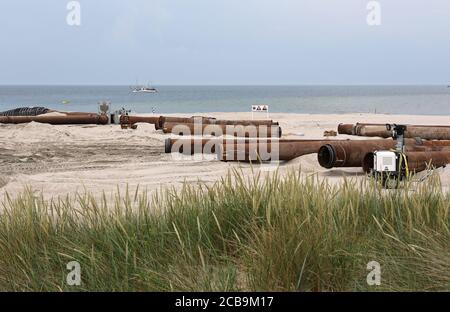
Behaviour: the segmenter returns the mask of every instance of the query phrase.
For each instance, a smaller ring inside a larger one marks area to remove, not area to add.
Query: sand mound
[[[55,126],[48,124],[34,122],[30,122],[30,123],[13,126],[10,132],[10,138],[24,143],[29,143],[38,141],[42,142],[49,141],[66,141],[73,137],[73,133],[69,130],[67,126]]]

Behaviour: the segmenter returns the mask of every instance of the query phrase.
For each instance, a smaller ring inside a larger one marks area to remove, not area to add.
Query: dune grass
[[[98,200],[88,194],[48,201],[29,190],[16,198],[5,197],[0,218],[0,290],[7,291],[288,291],[381,291],[450,290],[450,195],[443,192],[435,176],[414,190],[409,186],[401,190],[385,191],[368,182],[357,184],[349,180],[336,187],[319,181],[314,175],[306,178],[294,170],[282,178],[276,173],[263,177],[256,174],[246,177],[240,171],[234,171],[213,185],[185,185],[181,190],[166,189],[151,197],[144,191],[117,193],[113,208],[105,198]],[[381,263],[381,286],[369,286],[366,281],[367,265],[371,260]],[[66,282],[69,261],[78,261],[81,266],[81,286],[69,286]]]

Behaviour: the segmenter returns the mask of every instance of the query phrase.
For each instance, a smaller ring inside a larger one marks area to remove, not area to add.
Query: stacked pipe
[[[248,162],[259,161],[263,162],[268,161],[289,161],[301,156],[316,153],[320,147],[328,142],[336,142],[333,140],[273,140],[275,141],[252,142],[228,144],[222,144],[218,146],[217,154],[220,161],[237,161]]]
[[[255,126],[276,126],[279,124],[271,120],[218,120],[212,117],[199,116],[185,117],[176,117],[166,116],[150,117],[127,115],[122,115],[120,118],[121,128],[126,129],[131,128],[136,129],[136,123],[147,123],[154,124],[156,130],[172,127],[177,124],[188,124],[201,123],[205,125],[232,125]]]
[[[378,150],[390,150],[395,148],[396,142],[392,139],[385,139],[383,140],[373,140],[343,141],[326,144],[319,148],[318,155],[319,164],[323,167],[329,169],[335,167],[360,167],[367,168],[371,162],[365,156]],[[447,154],[450,156],[450,140],[433,140],[429,141],[416,139],[405,139],[405,149],[406,155],[410,157],[414,160],[410,165],[422,163],[421,157],[435,155],[440,157]],[[438,158],[436,165],[441,163],[442,158]],[[422,166],[417,166],[416,171],[419,172]]]
[[[359,136],[388,138],[392,137],[392,131],[388,130],[385,124],[356,123],[358,124],[340,124],[338,127],[338,133],[341,134],[354,135]],[[405,138],[414,138],[419,137],[425,140],[450,140],[450,126],[430,125],[407,125],[407,128],[404,134]]]
[[[172,117],[160,116],[159,127],[160,129],[163,128],[165,123],[186,123],[190,124],[191,123],[200,122],[200,120],[203,124],[222,125],[241,125],[248,126],[252,125],[257,126],[264,125],[266,126],[279,125],[278,122],[274,122],[273,120],[219,120],[213,117],[195,116],[187,118],[177,117]]]
[[[450,126],[434,125],[407,125],[404,134],[406,146],[405,150],[408,161],[408,169],[417,172],[425,170],[427,166],[438,167],[444,166],[450,162]],[[318,157],[321,165],[327,168],[339,166],[358,167],[362,164],[363,169],[367,172],[373,163],[373,153],[375,150],[371,146],[355,147],[354,143],[351,148],[347,147],[325,146],[320,149]],[[340,124],[338,127],[338,133],[343,134],[360,136],[388,138],[393,136],[393,132],[387,124],[371,123],[357,123],[355,124]],[[385,149],[377,146],[376,150]],[[389,149],[394,148],[388,144]]]
[[[9,124],[17,124],[33,122],[44,123],[55,125],[80,124],[99,124],[103,125],[108,124],[109,120],[108,116],[104,114],[80,113],[68,113],[64,115],[52,116],[45,115],[29,116],[0,116],[0,123]]]
[[[191,155],[199,153],[210,154],[214,154],[216,151],[218,145],[223,143],[225,141],[222,139],[179,139],[167,138],[165,141],[165,153],[180,153],[188,155]]]
[[[277,125],[273,125],[269,126],[265,125],[243,125],[239,124],[235,125],[221,124],[188,123],[182,123],[164,122],[163,133],[169,133],[177,135],[198,135],[203,136],[207,135],[214,136],[221,136],[225,135],[239,137],[268,137],[266,138],[274,137],[279,138],[282,134],[281,128]]]
[[[388,150],[395,147],[395,142],[391,139],[386,140],[359,140],[330,143],[325,144],[318,148],[318,161],[321,166],[328,169],[335,167],[356,167],[361,166],[362,160],[367,153],[377,150]]]
[[[188,155],[191,155],[199,153],[208,154],[212,154],[217,153],[219,146],[228,144],[233,146],[252,143],[253,144],[258,143],[256,144],[269,143],[273,141],[273,140],[265,138],[263,139],[245,139],[241,138],[223,139],[214,138],[190,139],[179,139],[167,138],[165,141],[165,153],[180,153]]]
[[[316,140],[280,139],[236,139],[172,139],[168,138],[165,144],[165,152],[168,153],[176,152],[185,154],[204,153],[216,153],[220,161],[240,161],[244,162],[259,161],[270,161],[275,160],[288,161],[301,156],[309,154],[316,153],[320,147],[327,143],[333,143],[337,141],[333,140]]]

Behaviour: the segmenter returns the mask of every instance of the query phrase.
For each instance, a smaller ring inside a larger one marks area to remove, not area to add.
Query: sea
[[[153,113],[157,114],[172,113],[240,112],[250,112],[252,105],[269,105],[269,112],[278,113],[338,114],[351,113],[377,113],[400,114],[435,115],[450,115],[450,86],[443,85],[439,86],[154,86],[160,91],[156,94],[142,93],[132,93],[130,86],[0,86],[0,111],[21,107],[42,106],[62,111],[98,112],[98,103],[105,101],[110,102],[112,112],[123,108],[138,113]]]

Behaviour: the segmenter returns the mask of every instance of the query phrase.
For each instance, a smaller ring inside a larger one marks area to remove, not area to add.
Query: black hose
[[[36,116],[48,113],[50,109],[43,107],[20,107],[22,108],[18,108],[1,112],[0,111],[0,116]]]

